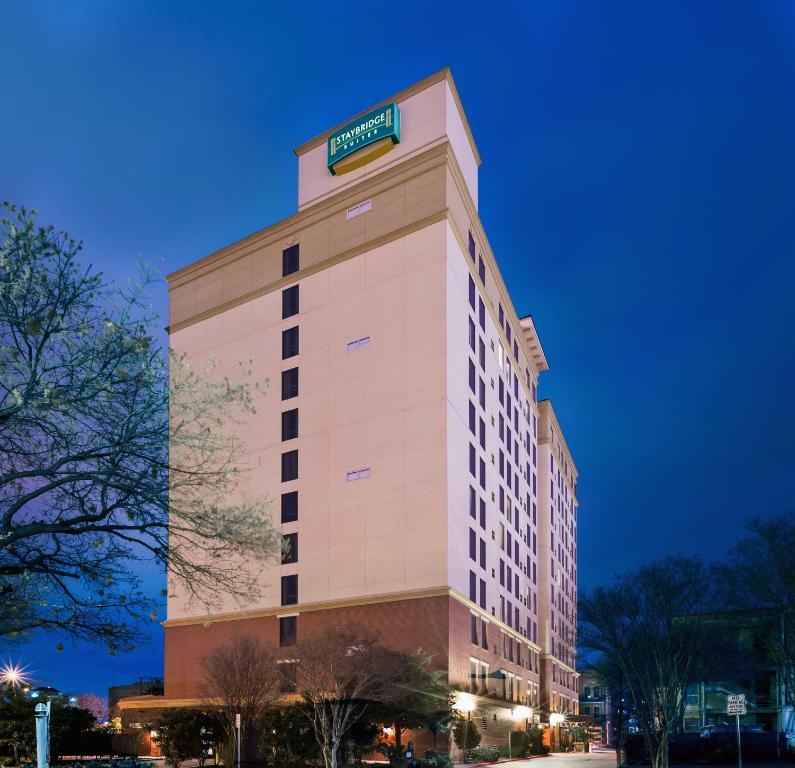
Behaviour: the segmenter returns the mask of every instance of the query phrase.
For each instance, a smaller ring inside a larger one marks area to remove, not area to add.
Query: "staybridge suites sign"
[[[348,172],[360,167],[385,154],[400,142],[399,110],[395,102],[375,109],[339,129],[329,136],[327,144],[327,164],[332,176]]]

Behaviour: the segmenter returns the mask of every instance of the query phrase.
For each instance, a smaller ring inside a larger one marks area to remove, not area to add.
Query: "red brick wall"
[[[434,663],[446,668],[449,645],[449,603],[455,603],[448,596],[440,596],[313,611],[298,614],[298,637],[336,623],[361,624],[377,634],[382,644],[396,650],[413,652],[420,648],[434,656]],[[165,694],[167,698],[191,698],[200,696],[202,672],[201,661],[212,650],[229,642],[234,636],[254,634],[273,647],[278,646],[278,619],[274,616],[201,624],[165,627]]]

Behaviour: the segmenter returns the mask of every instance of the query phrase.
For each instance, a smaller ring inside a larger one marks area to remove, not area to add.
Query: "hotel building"
[[[211,355],[233,376],[240,361],[251,361],[254,378],[272,383],[240,435],[257,470],[249,475],[245,492],[275,498],[274,515],[291,547],[283,563],[261,567],[262,599],[242,610],[230,603],[208,617],[170,586],[165,646],[165,704],[186,705],[198,699],[203,654],[237,634],[255,634],[283,650],[285,664],[293,660],[292,646],[301,635],[334,622],[357,622],[376,630],[384,644],[411,652],[421,647],[449,671],[449,680],[465,697],[487,744],[503,742],[518,719],[547,723],[551,714],[576,713],[577,471],[550,403],[537,401],[538,377],[549,368],[532,318],[517,314],[477,213],[480,157],[449,70],[442,70],[298,148],[298,213],[169,275],[171,345],[197,362]]]

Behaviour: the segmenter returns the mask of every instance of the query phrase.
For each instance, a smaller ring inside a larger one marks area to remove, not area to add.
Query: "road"
[[[615,768],[615,753],[553,753],[548,758],[517,761],[507,763],[506,768],[555,768]]]

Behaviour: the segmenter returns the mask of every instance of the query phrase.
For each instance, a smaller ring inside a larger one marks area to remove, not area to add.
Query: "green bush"
[[[501,756],[500,749],[494,746],[489,746],[487,747],[477,747],[470,750],[465,753],[466,761],[471,763],[488,762],[496,762]]]

